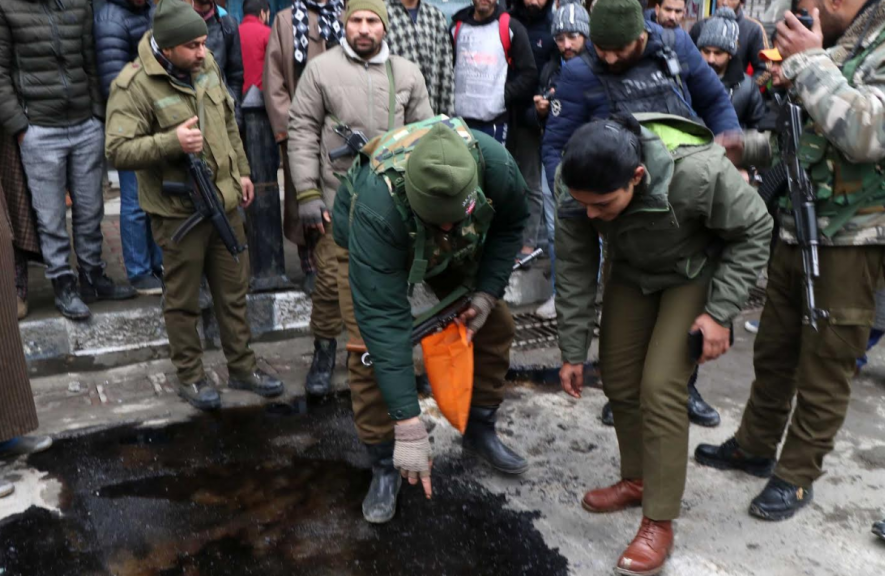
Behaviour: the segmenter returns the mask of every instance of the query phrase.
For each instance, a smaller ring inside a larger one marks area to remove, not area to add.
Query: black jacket
[[[52,127],[66,127],[81,123],[94,116],[103,117],[103,107],[96,67],[93,37],[93,16],[91,0],[0,0],[0,124],[7,134],[17,134],[27,129],[29,124]]]
[[[546,62],[541,71],[536,95],[545,95],[550,89],[555,87],[561,71],[562,65],[562,58],[557,49],[557,53]],[[546,125],[546,122],[549,115],[543,118],[539,118],[535,106],[531,105],[526,111],[523,120],[526,125],[542,128]]]
[[[512,34],[510,53],[512,63],[508,70],[505,88],[505,105],[509,111],[518,110],[530,103],[535,91],[538,73],[528,35],[524,26],[514,18],[510,18],[510,30]],[[466,25],[479,25],[484,24],[488,21],[478,22],[473,18],[474,6],[467,6],[453,15],[453,22],[462,22]],[[491,18],[495,20],[499,19],[504,10],[499,4]]]
[[[153,7],[150,1],[141,8],[134,7],[129,0],[107,0],[104,6],[95,15],[94,31],[97,66],[101,84],[102,95],[106,99],[109,95],[111,83],[127,63],[135,60],[138,55],[138,44],[145,33],[150,27]]]
[[[736,58],[732,58],[722,79],[722,83],[729,95],[742,129],[758,129],[766,110],[762,96],[753,78],[745,73],[741,62]]]
[[[213,16],[206,22],[208,29],[208,35],[206,43],[222,72],[229,90],[237,103],[241,101],[244,78],[244,72],[238,27],[236,22],[228,13],[220,17],[217,5]]]
[[[736,12],[739,31],[739,42],[737,54],[745,70],[748,65],[753,65],[753,76],[761,83],[767,82],[768,75],[765,63],[759,56],[759,52],[770,47],[766,33],[760,22],[746,15],[741,8]],[[690,30],[690,37],[696,45],[706,19],[695,23]]]
[[[526,9],[524,0],[514,0],[511,4],[510,15],[517,20],[525,27],[533,53],[537,70],[540,71],[553,56],[558,54],[558,50],[551,32],[554,0],[548,0],[544,9],[535,16]]]

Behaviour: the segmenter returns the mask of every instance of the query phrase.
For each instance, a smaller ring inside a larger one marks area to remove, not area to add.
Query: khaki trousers
[[[310,325],[312,333],[316,338],[331,339],[337,338],[344,326],[339,302],[338,269],[336,254],[338,248],[333,239],[331,223],[324,223],[325,234],[321,235],[314,249],[314,255],[317,272],[315,287],[311,294],[312,306]]]
[[[650,519],[664,521],[678,517],[685,485],[688,450],[687,382],[694,368],[688,349],[688,332],[694,321],[703,311],[707,295],[707,282],[697,282],[646,295],[637,286],[611,279],[606,287],[600,334],[600,367],[605,393],[611,403],[620,452],[622,479],[643,479],[643,514]]]
[[[164,218],[152,215],[152,229],[155,241],[163,252],[165,292],[164,316],[171,349],[171,359],[177,370],[180,384],[191,384],[206,376],[202,362],[203,349],[197,329],[201,316],[199,305],[199,291],[202,277],[205,273],[213,299],[215,316],[218,323],[222,345],[230,374],[246,376],[256,369],[255,355],[250,348],[251,332],[247,317],[246,295],[248,290],[250,265],[248,252],[240,253],[238,262],[232,257],[212,225],[207,221],[200,223],[177,244],[170,239],[185,219]],[[246,242],[244,227],[237,209],[227,215],[237,239],[242,243]]]
[[[509,356],[510,348],[515,332],[515,326],[508,308],[503,301],[499,301],[481,330],[474,336],[474,387],[471,405],[481,407],[498,407],[503,400],[505,378],[510,362]],[[392,441],[394,437],[394,422],[390,417],[372,368],[363,366],[358,354],[349,354],[347,362],[355,424],[361,441],[367,444],[375,444]],[[338,284],[342,313],[350,340],[361,340],[355,317],[349,281],[348,251],[337,246]],[[443,297],[457,287],[457,279],[445,281],[435,278],[428,282],[439,297]]]
[[[820,320],[817,333],[802,321],[806,311],[801,250],[796,246],[778,242],[770,264],[766,300],[754,349],[755,379],[736,439],[743,451],[758,456],[775,458],[785,427],[789,426],[775,475],[790,483],[807,488],[823,473],[823,458],[834,448],[834,438],[845,419],[857,358],[864,353],[875,313],[875,289],[883,274],[884,246],[820,247],[821,278],[814,284],[817,306],[828,311],[829,320]],[[795,408],[790,419],[794,396]]]

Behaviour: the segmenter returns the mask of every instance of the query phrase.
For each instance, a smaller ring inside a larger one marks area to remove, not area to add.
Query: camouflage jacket
[[[867,54],[856,70],[850,83],[843,74],[842,66],[849,60],[856,45],[861,41],[857,53],[861,53],[876,42],[885,29],[885,1],[869,8],[855,20],[836,45],[827,50],[817,49],[794,55],[784,61],[783,68],[784,75],[793,82],[793,88],[814,124],[815,129],[851,163],[882,163],[885,159],[885,42]],[[822,245],[885,245],[885,211],[855,215],[838,233],[830,238],[820,237]],[[782,213],[781,237],[787,242],[796,243],[792,215]],[[823,231],[829,224],[829,218],[820,218],[819,226]]]

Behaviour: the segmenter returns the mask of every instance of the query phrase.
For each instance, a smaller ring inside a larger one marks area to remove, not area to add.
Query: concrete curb
[[[106,368],[168,356],[168,338],[159,298],[144,297],[133,301],[115,303],[105,308],[94,306],[92,318],[85,322],[74,322],[56,315],[26,319],[19,324],[25,355],[32,374],[45,375],[76,369]],[[293,291],[253,294],[248,295],[248,314],[254,340],[308,335],[311,307],[310,297],[303,291]],[[541,265],[514,273],[504,299],[513,307],[525,306],[546,300],[550,294],[550,284]],[[218,327],[211,309],[206,309],[198,328],[204,343],[217,348],[221,347]],[[432,306],[435,299],[429,291],[418,289],[412,301],[415,313]]]
[[[86,358],[95,359],[157,349],[168,346],[168,338],[159,299],[142,298],[137,300],[138,304],[125,309],[97,312],[87,322],[74,322],[58,316],[22,321],[19,326],[26,358],[33,369],[42,362]],[[253,294],[248,295],[248,312],[254,339],[278,331],[307,332],[311,308],[309,296],[299,290],[273,293]],[[202,322],[197,326],[202,338],[219,346],[218,327],[211,310],[204,310]]]

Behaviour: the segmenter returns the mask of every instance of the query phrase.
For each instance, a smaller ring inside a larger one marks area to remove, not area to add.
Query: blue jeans
[[[555,294],[555,219],[556,201],[553,194],[550,190],[546,176],[546,170],[542,164],[541,169],[541,180],[543,204],[543,212],[547,243],[547,250],[551,265],[551,283]]]
[[[119,171],[121,197],[120,220],[120,230],[123,256],[128,278],[132,279],[160,271],[162,267],[162,253],[160,249],[155,243],[152,236],[149,216],[140,207],[138,201],[138,187],[135,173],[130,171]]]
[[[465,119],[465,121],[470,128],[479,131],[492,137],[499,143],[504,144],[507,138],[508,126],[506,122],[497,123],[485,122],[469,119]]]

